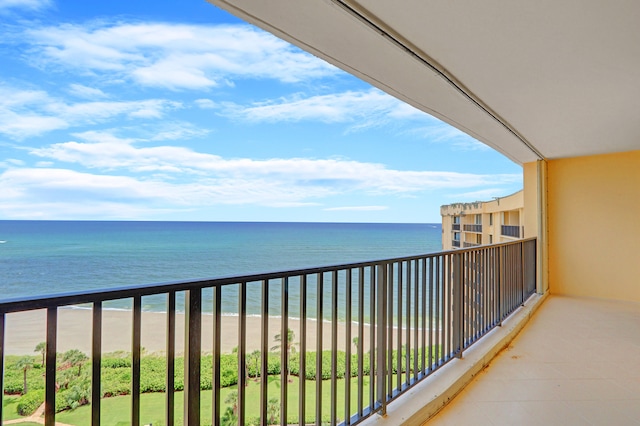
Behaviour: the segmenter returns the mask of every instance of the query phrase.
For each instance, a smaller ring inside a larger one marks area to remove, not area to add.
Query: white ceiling
[[[483,1],[417,0],[208,0],[224,9],[320,57],[426,112],[440,118],[501,152],[518,163],[533,161],[540,156],[551,159],[640,149],[640,2],[636,0],[537,0]]]

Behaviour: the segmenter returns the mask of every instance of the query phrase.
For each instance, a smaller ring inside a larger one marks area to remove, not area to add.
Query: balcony
[[[150,297],[166,299],[164,332],[166,336],[165,425],[182,422],[176,414],[176,366],[179,316],[184,323],[184,423],[202,424],[201,383],[210,381],[212,389],[210,418],[218,425],[227,411],[223,405],[221,376],[223,355],[222,300],[229,297],[238,302],[236,366],[237,384],[236,424],[267,424],[272,415],[269,403],[275,399],[280,407],[275,420],[280,424],[318,422],[351,425],[386,413],[388,406],[436,372],[456,359],[515,311],[536,291],[536,239],[511,243],[402,258],[272,273],[84,292],[23,300],[0,301],[0,369],[4,367],[5,355],[13,349],[5,326],[14,315],[34,310],[43,310],[46,317],[46,346],[44,362],[45,402],[44,421],[48,426],[56,422],[55,404],[58,382],[58,337],[62,331],[59,320],[70,306],[89,306],[91,392],[90,416],[92,425],[100,424],[103,396],[101,392],[103,343],[107,325],[105,308],[110,300],[131,299],[130,406],[130,425],[149,423],[141,415],[141,371],[143,327],[142,301]],[[276,322],[280,336],[289,336],[292,327],[297,331],[299,352],[294,357],[288,349],[278,351],[280,370],[275,376],[270,373],[270,327]],[[277,391],[269,390],[269,380],[259,380],[259,397],[251,399],[247,393],[249,352],[256,344],[258,348],[258,378],[272,377],[278,384]],[[259,302],[259,314],[250,316],[248,296]],[[249,322],[259,331],[259,342],[249,341]],[[207,352],[213,367],[205,370],[202,360]],[[213,324],[205,335],[205,313]],[[250,406],[258,411],[257,418],[250,418],[248,410]],[[295,371],[298,381],[290,380]],[[4,387],[0,374],[0,390]]]
[[[469,242],[464,242],[463,244],[464,248],[468,248],[480,246],[481,244]]]
[[[469,232],[481,233],[482,231],[482,225],[480,224],[464,224],[464,231]]]
[[[457,247],[457,248],[461,247],[461,242],[458,240],[452,240],[452,247]]]
[[[459,223],[455,223],[453,224],[452,225],[452,230],[455,231],[460,231],[460,225]]]
[[[520,226],[515,225],[502,225],[501,228],[501,234],[504,236],[512,237],[516,238],[520,238],[521,233],[520,232]]]
[[[596,425],[629,425],[640,424],[639,384],[640,380],[640,347],[636,344],[640,339],[640,329],[629,324],[640,324],[640,303],[557,296],[548,297],[529,322],[525,330],[443,410],[427,423],[428,426],[475,424],[480,425],[510,424],[517,425]]]

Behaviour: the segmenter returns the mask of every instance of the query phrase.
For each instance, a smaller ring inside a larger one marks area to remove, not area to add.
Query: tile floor
[[[429,426],[456,425],[640,425],[640,304],[634,303],[551,296],[544,303],[517,338],[446,407],[426,424]]]

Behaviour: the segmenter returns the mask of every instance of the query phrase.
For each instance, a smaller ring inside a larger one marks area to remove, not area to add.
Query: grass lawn
[[[101,420],[103,424],[118,425],[130,425],[131,401],[130,395],[102,399],[101,406]],[[164,393],[149,393],[141,395],[141,424],[164,425],[165,399]],[[84,406],[72,411],[63,412],[56,415],[56,420],[73,425],[81,426],[90,425],[90,406]],[[259,398],[260,392],[259,383],[251,380],[247,388],[247,408],[246,417],[250,419],[259,417]],[[298,418],[299,382],[297,377],[293,377],[288,390],[288,409],[287,416],[290,423]],[[306,419],[308,423],[314,423],[316,418],[315,407],[315,381],[306,381]],[[211,424],[211,417],[212,395],[211,391],[201,391],[201,424]],[[324,381],[322,388],[322,418],[328,420],[330,413],[330,381]],[[344,418],[345,380],[339,380],[337,396],[338,405],[338,417]],[[269,376],[268,394],[269,398],[279,398],[280,392],[279,376]],[[183,416],[183,393],[178,391],[175,395],[175,409],[176,423],[181,425]],[[226,408],[225,400],[230,393],[236,391],[238,387],[234,386],[222,389],[221,398],[222,412]],[[352,395],[351,411],[355,412],[357,408],[356,404],[357,380],[352,379],[351,389]],[[367,405],[368,379],[365,378],[365,391],[364,404]]]
[[[15,419],[22,417],[17,414],[16,408],[19,396],[7,395],[3,395],[3,421]]]

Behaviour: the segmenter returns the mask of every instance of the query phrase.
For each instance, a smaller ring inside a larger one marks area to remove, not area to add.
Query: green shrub
[[[22,416],[29,416],[35,412],[39,406],[44,403],[45,395],[44,389],[39,389],[37,390],[33,390],[24,395],[19,398],[16,408],[18,414]]]
[[[80,406],[89,404],[89,400],[91,392],[91,384],[89,380],[84,380],[80,379],[69,385],[68,389],[61,390],[57,393],[55,402],[56,408],[56,412],[60,412],[65,410],[74,409]]]
[[[103,369],[108,368],[113,368],[111,369],[120,368],[130,368],[132,364],[131,363],[131,357],[110,357],[108,358],[103,358],[101,362],[101,366]]]
[[[316,380],[316,370],[317,352],[308,352],[306,355],[306,371],[305,378],[308,380]],[[331,351],[326,350],[322,352],[322,365],[321,376],[322,380],[331,378],[332,371],[331,366]],[[300,376],[300,363],[299,352],[291,355],[289,362],[290,372],[293,375]],[[345,352],[339,351],[336,371],[337,377],[344,378],[346,369],[345,366]]]
[[[166,365],[166,360],[164,357],[150,356],[146,356],[141,359],[141,393],[152,392],[164,392],[166,387],[166,374],[167,370]]]
[[[101,371],[101,380],[102,388],[101,392],[104,397],[107,397],[121,395],[126,395],[130,393],[131,379],[131,372],[130,368],[115,368],[111,369],[106,369]]]
[[[280,374],[281,370],[280,355],[279,353],[275,354],[269,353],[267,359],[267,371],[269,375],[276,375]]]

